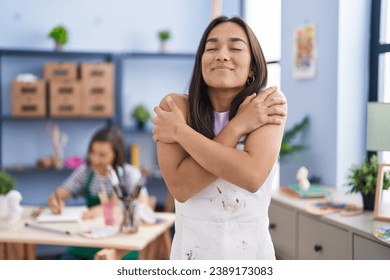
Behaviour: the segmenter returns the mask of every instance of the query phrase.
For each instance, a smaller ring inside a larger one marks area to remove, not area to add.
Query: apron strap
[[[99,204],[100,204],[100,200],[98,196],[92,195],[90,189],[94,176],[94,172],[92,171],[90,171],[87,181],[86,186],[86,203],[88,208],[95,206]]]

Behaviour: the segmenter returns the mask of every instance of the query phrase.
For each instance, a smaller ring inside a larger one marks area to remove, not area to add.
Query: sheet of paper
[[[36,221],[41,223],[62,222],[76,222],[80,221],[83,213],[87,210],[86,206],[66,206],[60,214],[53,214],[49,208],[45,208],[41,214],[36,218]]]

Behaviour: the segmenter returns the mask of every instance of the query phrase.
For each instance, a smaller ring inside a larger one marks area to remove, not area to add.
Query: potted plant
[[[158,32],[158,36],[160,40],[160,50],[162,53],[166,53],[168,49],[168,45],[167,43],[170,38],[170,31],[168,30],[162,30]]]
[[[68,42],[68,32],[66,28],[62,25],[58,25],[52,29],[48,35],[48,37],[53,39],[55,42],[55,49],[58,50],[62,50],[64,45]]]
[[[151,116],[147,108],[142,104],[138,104],[133,110],[131,114],[132,118],[133,118],[136,120],[137,124],[137,128],[141,130],[143,129],[146,123],[151,117]]]
[[[374,205],[375,195],[377,179],[378,167],[377,157],[374,153],[368,160],[367,156],[360,164],[352,165],[349,170],[349,172],[347,175],[347,179],[346,186],[352,186],[348,193],[362,193],[364,211],[365,210],[374,210]],[[390,185],[390,172],[385,172],[384,177],[383,188],[384,190],[389,189]]]
[[[0,220],[5,215],[7,215],[8,211],[8,199],[6,195],[10,192],[15,188],[15,182],[12,176],[8,173],[6,171],[0,170]]]
[[[2,195],[4,196],[9,192],[15,188],[15,182],[12,176],[7,172],[3,170],[0,170],[0,196]]]
[[[304,131],[305,131],[309,123],[309,117],[305,116],[303,120],[300,122],[296,124],[290,129],[285,131],[282,141],[280,153],[280,159],[281,161],[285,160],[285,158],[298,152],[306,148],[307,147],[301,144],[295,144],[293,143],[297,136]]]
[[[278,189],[280,185],[280,162],[283,162],[287,157],[296,153],[306,148],[306,146],[299,144],[295,144],[294,139],[295,141],[296,137],[306,129],[309,123],[309,117],[305,116],[303,120],[295,125],[290,129],[285,131],[282,141],[281,148],[279,154],[279,160],[277,166],[274,183],[273,184],[273,189]]]

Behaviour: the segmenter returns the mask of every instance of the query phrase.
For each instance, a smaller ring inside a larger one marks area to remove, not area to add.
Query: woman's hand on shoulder
[[[232,120],[236,125],[242,129],[241,134],[248,134],[266,124],[277,125],[282,125],[287,114],[287,102],[285,97],[282,92],[281,93],[275,85],[261,91],[257,94],[255,93],[245,98],[239,107],[236,115]]]
[[[187,94],[171,93],[169,95],[168,93],[165,97],[164,96],[160,102],[159,106],[162,110],[167,111],[171,111],[168,102],[168,97],[172,98],[173,100],[176,104],[182,111],[185,116],[186,122],[188,118],[187,116],[188,112],[188,96]]]
[[[187,125],[188,121],[188,97],[183,94],[169,94],[163,98],[159,105],[154,108],[156,115],[152,120],[152,122],[155,126],[152,132],[154,141],[160,141],[166,143],[177,143],[177,130],[180,125]]]

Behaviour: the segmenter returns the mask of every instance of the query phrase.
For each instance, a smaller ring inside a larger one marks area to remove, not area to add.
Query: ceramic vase
[[[168,51],[168,41],[164,40],[165,41],[161,41],[160,46],[160,52],[163,53],[167,53]]]

